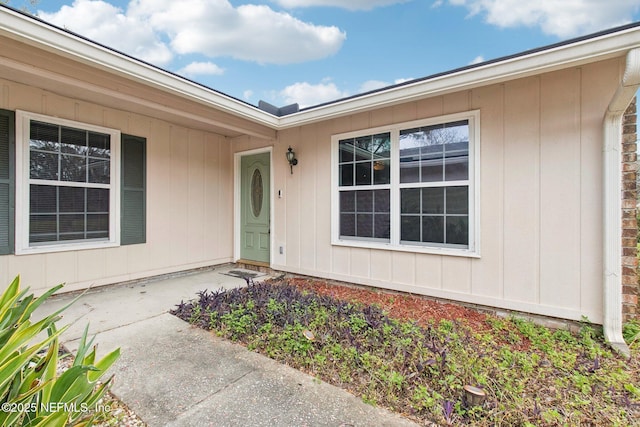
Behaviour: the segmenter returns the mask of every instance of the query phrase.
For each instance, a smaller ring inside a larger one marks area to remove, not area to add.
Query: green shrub
[[[623,336],[626,342],[630,345],[634,344],[636,342],[640,342],[640,321],[636,320],[632,320],[623,325]]]
[[[70,304],[39,321],[32,321],[31,315],[43,302],[63,286],[55,286],[38,298],[28,293],[28,288],[20,291],[20,280],[17,276],[0,297],[0,406],[0,426],[46,427],[71,425],[78,426],[91,426],[98,403],[111,383],[112,377],[101,383],[97,382],[120,356],[120,349],[114,350],[101,359],[96,360],[96,346],[92,347],[93,339],[87,341],[88,325],[81,339],[72,366],[62,374],[57,374],[58,358],[60,348],[59,337],[69,326],[59,329],[55,326],[61,314]],[[45,330],[48,336],[40,338]]]

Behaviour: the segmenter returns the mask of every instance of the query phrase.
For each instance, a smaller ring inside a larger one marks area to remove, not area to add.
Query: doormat
[[[267,274],[254,271],[246,270],[231,270],[227,272],[222,272],[219,274],[245,279],[253,279],[259,277],[264,276]]]

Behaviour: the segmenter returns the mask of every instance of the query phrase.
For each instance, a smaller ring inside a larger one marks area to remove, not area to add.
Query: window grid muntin
[[[34,119],[29,119],[27,148],[28,158],[27,186],[30,200],[33,186],[46,186],[55,188],[56,212],[33,212],[31,206],[27,209],[28,233],[28,242],[30,246],[40,246],[53,244],[98,241],[109,241],[111,237],[111,205],[110,201],[112,184],[112,135],[101,132],[67,126]],[[57,170],[53,175],[58,179],[46,179],[32,178],[33,152],[57,156]],[[84,188],[83,212],[62,212],[60,204],[61,197],[60,188]],[[66,179],[63,173],[63,162],[65,158],[83,159],[84,176],[82,181]],[[88,194],[90,189],[98,189],[107,190],[107,211],[89,212],[88,207],[89,203]],[[37,225],[35,218],[55,218],[55,232],[32,232]],[[39,139],[32,134],[37,127],[46,128],[50,131],[56,129],[55,141],[52,131],[49,140]],[[92,179],[91,173],[94,165],[105,168],[105,161],[107,173],[99,180]],[[81,217],[82,231],[63,231],[66,225],[77,226],[70,221]],[[89,230],[97,223],[103,224],[99,230]],[[63,134],[72,135],[70,143],[68,138],[63,138]],[[74,134],[83,136],[83,138],[73,138]],[[77,143],[84,141],[84,146]]]
[[[33,154],[50,155],[57,156],[57,170],[53,175],[58,179],[44,179],[50,181],[56,181],[98,184],[109,184],[111,171],[111,146],[110,135],[99,132],[44,122],[37,120],[31,120],[29,127],[29,179],[43,179],[32,175],[33,160]],[[63,164],[65,160],[82,159],[84,164],[84,180],[66,179],[63,173]],[[56,141],[31,138],[33,133],[38,130],[38,126],[42,128],[57,128]],[[68,140],[62,137],[66,134],[84,134],[84,145],[64,142]],[[107,172],[100,180],[92,179],[92,171],[106,166]],[[56,149],[50,150],[34,147],[39,142],[52,142]],[[99,138],[106,142],[107,148],[100,148],[90,143]],[[79,147],[74,149],[69,147]]]
[[[434,253],[445,253],[461,256],[479,256],[480,238],[478,226],[480,214],[478,202],[479,188],[479,147],[480,143],[479,110],[451,114],[434,118],[424,119],[371,129],[360,133],[370,134],[387,132],[391,133],[391,215],[391,239],[385,246],[378,246],[374,243],[369,244],[366,239],[348,238],[339,235],[339,213],[337,208],[333,212],[334,218],[332,223],[334,231],[332,243],[358,247],[381,248],[412,252],[412,246],[419,252]],[[401,242],[400,235],[400,193],[402,188],[411,188],[416,186],[421,188],[429,187],[467,186],[467,205],[468,215],[460,215],[467,217],[466,232],[466,245],[451,244],[443,245],[432,243],[410,242]],[[468,135],[466,148],[467,180],[462,180],[431,182],[401,182],[399,162],[400,157],[399,140],[401,131],[422,127],[429,123],[439,126],[443,124],[461,122],[468,128]],[[354,131],[333,136],[335,154],[334,161],[335,171],[333,175],[334,183],[334,188],[337,204],[340,192],[350,187],[340,186],[339,165],[346,162],[340,162],[339,141],[359,137],[358,132]],[[429,247],[435,250],[430,252]],[[347,240],[353,243],[346,243]]]
[[[338,179],[340,187],[345,187],[375,185],[387,185],[391,183],[390,171],[392,147],[392,139],[391,132],[383,132],[342,139],[338,143],[338,163],[339,175]],[[358,171],[363,171],[368,169],[368,175],[359,176]],[[344,178],[349,176],[349,168],[351,171],[351,177],[345,183]],[[386,144],[388,149],[384,150]]]
[[[400,203],[399,207],[400,211],[400,244],[437,245],[442,245],[442,247],[451,247],[468,248],[470,239],[469,232],[470,206],[469,205],[469,189],[468,185],[447,185],[443,186],[430,185],[428,186],[405,186],[400,189]],[[448,218],[458,218],[467,219],[466,231],[467,243],[450,242],[448,236]],[[439,189],[443,189],[443,203],[442,212],[425,212],[424,193],[423,189]],[[448,193],[448,189],[460,189],[464,188],[467,192],[466,197],[466,213],[453,213],[449,212]],[[425,233],[424,226],[426,218],[443,218],[442,242],[425,240]],[[419,194],[419,212],[402,212],[404,206],[403,199],[404,190],[418,190]],[[418,218],[420,240],[415,240],[403,239],[403,226],[405,223],[405,218]]]
[[[109,198],[108,189],[91,187],[60,186],[45,184],[35,184],[31,183],[29,193],[32,198],[35,186],[44,187],[49,187],[54,189],[55,207],[53,211],[35,211],[31,201],[29,213],[29,242],[39,244],[63,242],[82,241],[101,239],[108,239],[109,235]],[[65,210],[61,205],[62,197],[60,193],[65,188],[69,189],[74,188],[83,190],[82,210]],[[93,189],[107,191],[106,196],[106,210],[91,210],[89,192]],[[33,233],[34,218],[44,218],[51,217],[55,218],[55,232],[47,232]],[[82,225],[83,227],[81,231],[62,231],[64,221],[71,219],[74,217],[82,217]],[[106,217],[106,221],[101,220],[106,226],[98,230],[90,230],[91,221]],[[82,237],[76,239],[68,237],[78,236],[82,233]]]
[[[340,238],[353,239],[371,239],[377,241],[390,242],[390,225],[386,227],[387,232],[380,236],[377,227],[379,221],[385,222],[385,216],[389,225],[391,221],[391,201],[390,186],[386,185],[381,188],[377,186],[369,186],[366,188],[345,188],[340,190],[338,196],[338,206],[340,222],[339,234]],[[367,235],[363,232],[359,233],[359,215],[371,215],[371,235]],[[354,234],[343,234],[342,217],[353,216],[354,224]],[[368,193],[372,193],[370,209],[361,208],[358,199],[358,195]],[[353,210],[343,210],[343,196],[347,194],[353,194]],[[385,208],[385,201],[378,198],[378,194],[382,194],[382,192],[387,192],[386,201],[386,211]]]

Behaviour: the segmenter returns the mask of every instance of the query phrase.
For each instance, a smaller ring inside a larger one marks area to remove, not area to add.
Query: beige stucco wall
[[[37,291],[62,282],[67,283],[66,290],[80,289],[92,285],[100,285],[228,262],[232,260],[232,228],[233,215],[231,147],[228,140],[221,135],[191,129],[147,116],[74,99],[0,78],[0,108],[14,110],[18,109],[117,129],[122,132],[147,138],[147,243],[114,248],[14,256],[0,256],[0,288],[20,273],[24,284]]]
[[[282,198],[275,197],[272,265],[276,269],[486,305],[579,320],[583,315],[595,322],[602,322],[602,117],[619,81],[623,65],[618,59],[604,62],[386,108],[311,125],[280,131],[273,152],[275,194],[282,190]],[[480,144],[481,258],[470,258],[331,246],[331,135],[351,131],[476,109],[480,110],[481,140]],[[243,138],[234,143],[235,152],[270,145],[267,141]],[[289,144],[295,149],[299,162],[291,176],[284,153]],[[284,255],[278,254],[279,245],[284,247]]]

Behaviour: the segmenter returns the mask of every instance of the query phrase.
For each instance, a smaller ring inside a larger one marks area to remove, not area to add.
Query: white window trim
[[[433,254],[479,258],[480,254],[480,110],[473,110],[466,112],[446,115],[425,119],[332,135],[331,154],[331,244],[337,246],[377,249],[405,252]],[[408,185],[400,184],[399,151],[399,134],[400,130],[432,125],[461,120],[469,120],[469,243],[468,248],[439,247],[422,243],[413,245],[407,244],[400,244],[400,235],[399,188]],[[391,131],[391,153],[390,238],[390,243],[361,240],[354,238],[339,238],[339,170],[338,145],[340,140],[362,136],[377,134]]]
[[[104,248],[120,246],[120,152],[121,132],[118,130],[50,116],[18,110],[16,114],[16,170],[15,227],[15,255],[20,255],[55,252]],[[109,134],[111,138],[110,181],[109,186],[110,191],[109,240],[93,240],[84,242],[52,243],[30,246],[29,241],[29,214],[30,208],[29,175],[29,146],[30,124],[31,119],[52,124]]]

